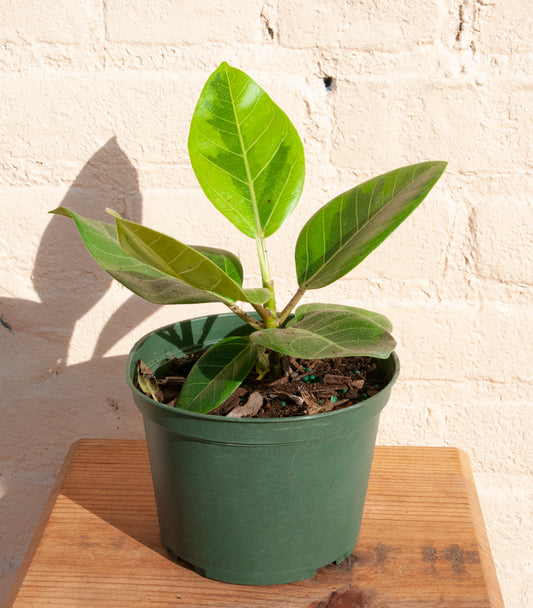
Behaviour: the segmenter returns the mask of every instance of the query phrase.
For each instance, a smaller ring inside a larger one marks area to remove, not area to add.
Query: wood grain
[[[322,567],[312,579],[285,585],[257,587],[232,585],[203,579],[185,565],[170,557],[161,545],[145,443],[131,440],[82,440],[73,445],[4,608],[160,608],[168,606],[190,608],[499,608],[503,605],[467,456],[455,448],[380,447],[376,448],[360,539],[354,553],[341,564]]]

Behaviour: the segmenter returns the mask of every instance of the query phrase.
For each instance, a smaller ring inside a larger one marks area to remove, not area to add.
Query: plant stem
[[[283,310],[279,316],[279,325],[282,326],[285,321],[294,308],[303,296],[306,290],[300,287],[299,287],[297,291]]]
[[[271,326],[270,324],[274,318],[274,317],[271,311],[267,309],[264,305],[258,304],[252,304],[253,307],[260,316],[264,323],[265,327]]]
[[[231,311],[240,318],[251,326],[256,330],[264,329],[264,325],[259,321],[258,321],[252,317],[244,311],[236,304],[231,305],[227,304]]]
[[[275,328],[279,327],[279,322],[276,304],[274,286],[270,273],[264,237],[258,236],[256,241],[263,287],[268,289],[270,294],[269,300],[263,305],[254,306],[263,319],[266,328]],[[272,350],[268,350],[268,374],[271,379],[278,379],[281,375],[281,353]]]
[[[264,318],[266,327],[277,327],[279,324],[277,317],[275,294],[273,282],[271,278],[265,245],[265,238],[259,235],[256,239],[257,248],[259,260],[263,287],[268,289],[270,293],[270,298],[263,307],[271,314]]]
[[[269,370],[269,374],[271,379],[275,380],[281,377],[281,353],[273,350],[269,350],[268,352]]]

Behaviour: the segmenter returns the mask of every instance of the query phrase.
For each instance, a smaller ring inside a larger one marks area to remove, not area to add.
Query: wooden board
[[[325,566],[311,580],[278,586],[240,586],[206,580],[169,556],[161,545],[145,443],[132,440],[82,440],[73,445],[4,608],[161,608],[165,607],[192,608],[498,608],[503,606],[467,455],[453,448],[376,447],[360,539],[352,556],[339,565]]]

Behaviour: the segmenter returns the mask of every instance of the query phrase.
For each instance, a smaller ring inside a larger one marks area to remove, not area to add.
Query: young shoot
[[[279,309],[265,243],[280,227],[297,205],[303,188],[305,172],[304,150],[299,135],[288,117],[249,76],[224,62],[209,78],[202,91],[191,121],[188,148],[192,167],[204,193],[225,218],[255,242],[263,284],[253,289],[244,288],[243,267],[235,253],[206,246],[191,246],[182,241],[126,219],[110,210],[114,223],[105,223],[86,218],[63,206],[51,212],[72,217],[89,252],[102,268],[133,292],[155,304],[182,304],[220,302],[252,327],[248,336],[225,338],[207,350],[189,373],[176,404],[181,409],[203,412],[216,408],[238,387],[254,367],[259,377],[277,377],[282,353],[307,360],[361,355],[387,359],[395,347],[389,320],[377,313],[347,306],[317,303],[298,305],[305,293],[332,284],[359,265],[424,199],[444,171],[447,163],[439,161],[424,162],[396,169],[350,189],[329,201],[307,221],[296,240],[295,259],[297,285],[291,300]]]

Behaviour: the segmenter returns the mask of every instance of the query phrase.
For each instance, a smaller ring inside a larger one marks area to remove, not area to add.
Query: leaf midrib
[[[321,341],[325,342],[329,345],[337,347],[346,350],[346,347],[342,343],[334,341],[330,339],[323,335],[315,333],[313,331],[299,327],[292,326],[287,328],[279,329],[274,329],[262,330],[265,332],[270,331],[268,332],[274,331],[278,332],[280,331],[284,332],[291,331],[295,330],[300,333],[305,334],[305,336],[300,336],[303,337],[307,336],[311,337],[315,340],[317,339]],[[362,343],[369,341],[370,340],[361,340]],[[343,330],[339,330],[340,333]]]
[[[235,120],[235,123],[242,151],[243,160],[245,167],[254,215],[256,226],[256,232],[257,236],[263,238],[257,204],[257,200],[255,194],[254,183],[251,177],[251,173],[249,165],[247,151],[245,147],[240,126],[239,120],[237,116],[236,107],[230,80],[227,68],[226,69],[226,76],[228,84],[228,90]]]
[[[237,355],[237,356],[228,361],[212,379],[206,383],[199,381],[191,383],[191,386],[204,386],[188,404],[188,409],[193,404],[199,401],[202,402],[202,396],[207,394],[208,395],[214,391],[216,387],[212,386],[222,377],[226,377],[228,370],[234,370],[237,364],[243,357],[247,358],[252,348],[251,344],[247,344]],[[233,376],[233,371],[227,379],[231,380]],[[217,367],[214,365],[208,365],[207,367]]]

